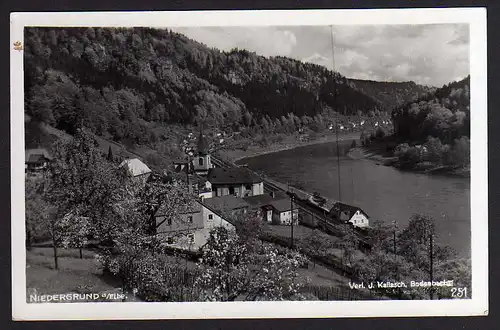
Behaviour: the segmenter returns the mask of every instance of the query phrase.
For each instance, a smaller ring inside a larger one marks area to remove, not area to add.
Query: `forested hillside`
[[[143,144],[163,138],[153,127],[172,123],[223,127],[234,130],[255,125],[299,125],[320,122],[324,116],[338,111],[346,115],[388,110],[383,105],[349,85],[346,78],[323,67],[282,57],[267,58],[242,50],[224,52],[209,48],[182,35],[166,30],[142,28],[125,29],[105,28],[27,28],[25,34],[25,82],[26,112],[37,121],[48,123],[73,135],[78,125],[84,125],[96,134],[119,141],[130,141],[136,144]]]
[[[438,138],[445,143],[449,143],[458,138],[465,136],[470,137],[470,76],[458,82],[453,82],[438,89],[434,92],[424,96],[413,102],[410,102],[396,109],[392,113],[395,133],[398,138],[419,141],[425,140],[429,136]]]
[[[350,86],[369,96],[381,104],[384,108],[393,109],[409,102],[414,101],[427,94],[435,91],[437,88],[417,84],[413,81],[401,82],[388,82],[367,80],[349,79]]]
[[[455,174],[468,175],[470,168],[470,76],[460,81],[450,83],[415,101],[395,109],[392,113],[395,137],[400,143],[396,148],[394,154],[399,160],[399,166],[410,168],[441,169],[452,170]]]

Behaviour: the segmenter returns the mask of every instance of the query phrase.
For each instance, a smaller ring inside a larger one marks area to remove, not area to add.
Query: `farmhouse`
[[[220,196],[233,195],[237,197],[246,197],[264,194],[263,180],[254,173],[244,168],[235,167],[233,168],[211,168],[208,172],[208,180],[211,184],[214,197]]]
[[[42,170],[46,169],[48,165],[52,158],[46,149],[39,148],[37,149],[27,149],[25,152],[25,171],[32,172],[42,171]]]
[[[174,215],[168,213],[168,205],[163,205],[158,211],[155,216],[156,226],[156,233],[166,239],[167,245],[187,250],[196,250],[203,246],[207,242],[211,230],[216,227],[222,226],[229,230],[235,230],[234,224],[224,218],[219,211],[201,201],[194,201],[193,204],[180,214]]]

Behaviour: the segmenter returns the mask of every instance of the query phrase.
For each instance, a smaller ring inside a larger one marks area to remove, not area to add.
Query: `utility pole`
[[[433,300],[433,288],[432,284],[433,278],[433,234],[431,230],[430,235],[430,240],[429,238],[430,246],[429,250],[430,266],[430,280],[431,284],[430,289],[430,299]]]
[[[290,195],[291,217],[291,237],[290,248],[293,249],[293,235],[294,225],[293,208],[293,195],[290,187],[288,184],[288,188]]]
[[[394,228],[393,233],[393,247],[394,253],[395,255],[397,251],[396,250],[396,231]]]
[[[342,202],[341,191],[341,184],[340,179],[341,181],[340,170],[340,156],[339,145],[338,128],[339,122],[338,124],[339,114],[337,111],[337,119],[335,125],[336,142],[337,162],[338,185],[338,200]],[[331,35],[332,57],[332,70],[334,74],[335,65],[334,48],[334,39],[333,26],[331,25]],[[333,76],[334,88],[334,104],[337,100],[336,101],[337,90],[337,85],[335,79],[335,75]]]

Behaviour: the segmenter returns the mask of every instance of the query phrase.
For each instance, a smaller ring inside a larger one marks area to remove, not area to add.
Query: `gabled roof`
[[[269,204],[279,212],[286,212],[291,210],[291,201],[288,199],[282,199],[278,200],[274,200]],[[293,209],[297,209],[297,205],[293,205]]]
[[[225,195],[227,196],[222,196],[207,198],[202,203],[207,205],[213,209],[221,212],[225,211],[229,211],[246,208],[251,205],[241,198],[238,198],[232,195]]]
[[[340,202],[336,202],[331,209],[330,213],[338,212],[336,211],[339,210],[344,213],[348,214],[349,219],[350,218],[358,211],[359,211],[367,217],[369,217],[367,213],[362,210],[361,208],[347,204]]]
[[[127,159],[122,162],[119,166],[121,167],[126,165],[133,177],[145,174],[151,173],[151,169],[145,164],[137,158],[132,158],[134,159]]]
[[[271,202],[277,200],[281,199],[285,199],[287,198],[287,194],[283,192],[279,191],[278,191],[274,193],[274,198],[272,195],[268,194],[257,195],[243,198],[247,203],[254,207],[261,207],[266,205],[270,205]]]
[[[197,200],[192,200],[189,204],[179,210],[179,214],[186,214],[197,213],[201,212],[200,204],[199,204]],[[159,209],[158,210],[155,215],[156,217],[165,215],[169,212],[167,210],[170,205],[165,202],[161,204]]]
[[[224,214],[219,210],[215,209],[212,205],[206,203],[207,200],[210,200],[208,199],[206,199],[202,201],[198,201],[202,206],[216,214],[222,219],[227,222],[233,226],[235,226],[235,223],[230,219],[226,218]]]
[[[45,155],[31,155],[26,163],[39,163],[49,159],[44,156]]]
[[[25,162],[30,162],[40,158],[40,156],[42,156],[46,158],[47,160],[51,160],[52,158],[47,150],[43,148],[39,148],[35,149],[29,149],[25,150]],[[32,156],[38,156],[38,158],[32,158]]]
[[[238,167],[233,167],[231,168],[214,168],[210,169],[207,176],[209,181],[213,184],[249,184],[258,183],[262,182],[262,179],[254,173],[247,169]]]

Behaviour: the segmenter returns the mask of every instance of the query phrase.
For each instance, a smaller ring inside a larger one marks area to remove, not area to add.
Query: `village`
[[[185,144],[186,158],[172,161],[172,170],[181,174],[190,192],[197,195],[198,199],[188,212],[182,215],[183,221],[173,222],[164,215],[161,207],[155,215],[156,234],[163,236],[171,247],[196,251],[206,243],[212,229],[219,226],[235,229],[230,219],[237,215],[255,216],[263,222],[271,226],[302,226],[321,229],[328,232],[327,225],[346,224],[360,230],[369,226],[369,216],[359,207],[328,199],[315,193],[309,193],[291,186],[286,186],[271,179],[265,179],[243,166],[239,166],[219,159],[211,154],[211,148],[206,138],[201,131],[197,137],[191,132],[188,137],[192,143]],[[165,173],[154,173],[139,157],[122,160],[119,167],[126,167],[134,181],[145,183]],[[27,174],[39,173],[44,171],[52,159],[47,149],[26,149],[25,165]],[[292,229],[289,234],[294,235]]]

